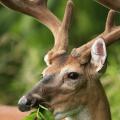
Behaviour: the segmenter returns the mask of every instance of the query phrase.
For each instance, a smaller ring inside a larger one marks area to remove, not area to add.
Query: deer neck
[[[89,110],[93,108],[88,108],[86,105],[85,107],[81,106],[80,107],[69,112],[63,114],[59,114],[55,119],[56,120],[111,120],[110,113],[109,114],[108,110],[104,109],[106,107],[102,106],[101,107],[101,102],[96,109],[92,111]]]
[[[57,113],[55,119],[56,120],[92,120],[90,118],[90,114],[88,109],[85,107],[81,105],[80,107],[79,105],[79,107],[68,112],[61,113]]]

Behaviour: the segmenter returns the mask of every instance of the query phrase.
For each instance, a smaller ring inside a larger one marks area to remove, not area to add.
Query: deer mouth
[[[30,111],[30,110],[40,108],[38,107],[43,106],[47,108],[51,107],[47,104],[48,103],[43,100],[39,100],[34,98],[35,99],[29,99],[24,96],[19,100],[18,105],[18,107],[21,112],[25,112]]]

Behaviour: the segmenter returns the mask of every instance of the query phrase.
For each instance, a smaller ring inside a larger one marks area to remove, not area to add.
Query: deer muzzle
[[[33,89],[31,90],[26,94],[22,97],[20,99],[18,103],[18,107],[20,111],[25,112],[25,111],[29,111],[33,108],[36,108],[40,106],[38,105],[41,105],[47,107],[48,107],[48,100],[49,102],[48,97],[49,96],[48,91],[50,91],[49,87],[46,87],[50,85],[48,84],[51,83],[52,76],[48,76],[46,77],[45,77],[33,87]]]
[[[23,112],[31,110],[32,106],[34,105],[36,100],[30,100],[26,98],[28,97],[25,96],[21,97],[21,98],[18,103],[19,110]]]

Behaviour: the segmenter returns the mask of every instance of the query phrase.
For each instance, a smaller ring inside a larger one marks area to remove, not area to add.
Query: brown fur
[[[61,22],[47,7],[47,0],[30,1],[26,2],[22,0],[0,0],[0,2],[12,9],[32,16],[39,20],[51,30],[54,36],[55,40],[54,46],[51,51],[49,51],[45,58],[45,62],[46,62],[48,66],[43,72],[43,79],[27,94],[20,99],[19,104],[19,108],[23,111],[31,109],[31,107],[37,107],[39,104],[48,105],[51,110],[53,110],[54,116],[57,113],[64,113],[77,109],[75,108],[80,108],[77,112],[71,115],[70,116],[72,120],[80,120],[80,119],[85,120],[111,120],[111,116],[108,101],[103,88],[99,80],[100,76],[103,74],[106,69],[106,65],[104,68],[103,65],[105,60],[101,59],[91,62],[90,62],[91,56],[91,47],[95,41],[98,37],[105,42],[107,46],[118,40],[120,37],[120,27],[116,26],[114,23],[115,11],[110,11],[108,15],[106,24],[105,31],[97,37],[86,44],[78,48],[74,49],[70,55],[66,55],[68,46],[68,32],[72,15],[73,8],[73,4],[72,0],[68,0],[67,3],[64,16]],[[116,10],[120,10],[120,0],[115,0],[114,2],[111,0],[105,1],[107,0],[98,0],[99,2],[112,8]],[[78,75],[76,79],[69,77],[70,73],[77,73],[71,75]],[[85,115],[80,118],[79,118],[79,114],[81,116],[81,112]],[[106,58],[106,54],[104,52],[104,58]],[[69,120],[68,116],[64,116],[68,119],[64,120]],[[104,70],[101,70],[102,66]],[[101,62],[97,64],[98,61]],[[99,56],[97,59],[101,57]]]
[[[93,65],[88,62],[87,64],[83,65],[81,65],[78,59],[71,56],[66,55],[68,56],[63,55],[62,58],[57,59],[57,61],[52,65],[46,68],[43,73],[43,76],[52,75],[54,75],[54,77],[52,77],[52,81],[49,82],[49,83],[42,85],[44,86],[38,85],[37,89],[36,87],[37,91],[42,88],[44,89],[44,94],[42,91],[42,96],[45,98],[47,98],[45,102],[50,105],[50,106],[54,113],[56,113],[56,111],[62,112],[69,111],[76,108],[81,105],[85,107],[89,110],[92,120],[111,120],[111,118],[109,106],[108,101],[103,88],[99,80],[99,78],[102,73],[96,73],[95,68]],[[58,77],[65,68],[69,68],[67,70],[71,69],[71,70],[75,72],[75,71],[79,73],[81,76],[78,81],[76,85],[72,85],[74,84],[74,82],[70,82],[66,76],[67,75],[63,72],[63,74],[65,74],[63,78]],[[31,95],[35,93],[41,96],[41,93],[33,91],[30,91]],[[30,97],[30,95],[26,95],[26,97]],[[68,82],[68,85],[63,83]]]

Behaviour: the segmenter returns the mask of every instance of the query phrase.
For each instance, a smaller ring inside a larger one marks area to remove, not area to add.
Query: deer
[[[105,28],[104,32],[99,35],[91,40],[87,43],[77,48],[75,48],[68,54],[68,42],[69,38],[68,36],[73,10],[73,0],[67,0],[67,4],[65,10],[63,20],[59,20],[47,7],[47,0],[0,0],[2,4],[16,11],[24,13],[31,16],[35,18],[48,27],[52,33],[54,37],[54,45],[52,49],[45,55],[44,59],[46,63],[47,67],[43,70],[42,75],[42,79],[29,91],[25,95],[21,97],[18,103],[18,107],[20,111],[24,112],[29,111],[42,105],[46,107],[53,113],[55,120],[111,120],[111,116],[110,107],[105,91],[101,83],[100,78],[105,72],[107,68],[107,47],[117,41],[120,37],[120,26],[115,25],[115,19],[116,13],[114,10],[110,10],[107,17]]]

